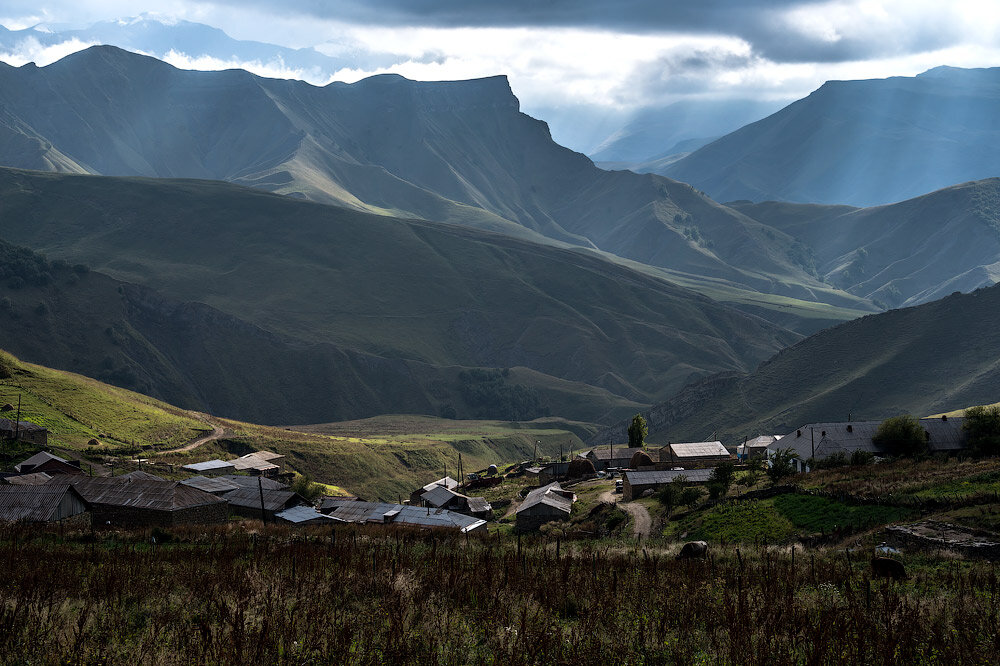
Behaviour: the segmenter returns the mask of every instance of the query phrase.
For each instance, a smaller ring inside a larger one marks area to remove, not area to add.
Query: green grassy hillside
[[[21,418],[48,427],[50,449],[74,457],[80,456],[99,467],[111,457],[142,455],[155,463],[185,464],[218,456],[227,457],[265,448],[286,454],[288,467],[318,480],[365,496],[392,499],[449,472],[456,476],[459,452],[468,471],[530,458],[536,447],[541,457],[583,448],[579,433],[593,432],[593,425],[546,420],[531,423],[467,421],[401,416],[356,423],[302,426],[300,430],[263,426],[181,409],[147,396],[108,385],[80,375],[26,363],[5,352],[0,352],[0,403],[21,404]],[[210,432],[218,425],[227,431],[223,439],[181,454],[170,452]],[[6,443],[0,454],[7,468],[31,454],[30,447]],[[3,413],[13,419],[16,412]],[[94,438],[101,444],[88,444]]]
[[[272,367],[307,368],[310,354],[319,356],[307,378],[322,370],[342,384],[363,387],[356,396],[340,392],[341,407],[326,400],[327,413],[267,415],[270,422],[319,421],[402,411],[438,414],[450,406],[460,416],[505,416],[480,412],[464,397],[473,392],[462,374],[464,368],[513,368],[509,382],[554,395],[525,418],[549,413],[590,421],[665,397],[694,377],[721,370],[747,370],[798,336],[716,303],[661,279],[584,253],[554,248],[466,228],[379,216],[287,198],[217,182],[120,179],[0,170],[0,217],[6,239],[156,290],[162,297],[182,302],[199,301],[257,328],[254,335],[274,337],[297,352],[286,357],[266,350],[263,342],[240,358],[217,343],[196,363],[185,363],[185,371],[220,378],[240,408],[225,415],[249,417],[257,384],[237,381],[241,365],[257,363],[249,353],[263,353]],[[171,344],[161,326],[142,330],[159,347]],[[205,407],[214,411],[218,392],[200,388]],[[307,404],[317,405],[325,390],[317,377]],[[49,362],[42,353],[28,358]],[[240,327],[230,322],[221,332]],[[296,382],[291,371],[283,381]]]

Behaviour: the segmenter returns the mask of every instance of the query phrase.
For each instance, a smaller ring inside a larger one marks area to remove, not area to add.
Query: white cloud
[[[204,55],[193,56],[173,50],[159,57],[164,61],[180,69],[207,71],[218,71],[230,69],[242,69],[263,77],[282,79],[294,79],[306,81],[318,85],[323,85],[329,81],[329,76],[322,72],[286,66],[284,62],[280,57],[268,62],[262,62],[258,60],[248,61],[232,59],[221,59],[216,57]]]
[[[26,37],[16,43],[12,50],[7,52],[0,52],[0,60],[14,66],[20,66],[32,62],[39,66],[45,66],[64,57],[93,45],[75,38],[51,45],[42,45],[35,37]]]

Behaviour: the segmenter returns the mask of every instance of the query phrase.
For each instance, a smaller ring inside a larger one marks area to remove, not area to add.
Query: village
[[[815,468],[892,456],[876,444],[879,421],[810,423],[783,435],[761,435],[729,447],[718,441],[638,446],[606,444],[560,460],[537,458],[512,464],[496,465],[454,478],[446,475],[413,489],[408,498],[394,502],[348,495],[325,495],[292,486],[297,474],[285,468],[284,455],[260,450],[227,460],[210,459],[177,467],[142,458],[110,466],[108,473],[94,475],[94,468],[47,451],[47,430],[31,422],[0,419],[0,437],[34,445],[40,450],[0,474],[0,521],[27,523],[89,524],[93,528],[141,528],[220,523],[233,519],[294,526],[378,525],[473,534],[499,530],[520,533],[538,532],[550,524],[562,525],[561,534],[572,535],[567,522],[576,515],[577,492],[584,492],[601,504],[620,505],[634,520],[633,536],[650,537],[648,510],[638,500],[654,497],[667,488],[706,486],[713,501],[726,501],[730,480],[721,492],[712,483],[742,473],[744,491],[750,491],[776,462],[788,467],[786,474],[807,472]],[[969,446],[963,417],[920,418],[928,454],[956,455]]]

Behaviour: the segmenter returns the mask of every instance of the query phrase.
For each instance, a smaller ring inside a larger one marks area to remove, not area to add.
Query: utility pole
[[[14,441],[17,442],[19,438],[19,428],[21,408],[21,396],[19,393],[18,398],[18,402],[15,422],[14,437]]]
[[[537,463],[538,458],[537,454],[537,450],[539,442],[539,440],[536,440],[534,448],[533,459],[533,464]]]
[[[459,472],[459,481],[458,479],[460,485],[463,483],[464,479],[462,460],[462,456],[460,452],[458,456]]]
[[[814,432],[814,428],[810,427],[811,441],[811,460],[815,461],[814,460],[815,455]]]
[[[262,483],[262,477],[258,477],[258,484],[260,500],[261,513],[262,523],[266,523],[266,516]]]

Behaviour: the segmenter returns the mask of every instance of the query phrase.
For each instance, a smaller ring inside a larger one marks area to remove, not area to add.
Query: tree
[[[687,478],[685,475],[677,475],[671,482],[664,485],[657,494],[658,501],[666,508],[668,517],[673,508],[682,505],[681,498]]]
[[[902,416],[890,417],[881,423],[872,439],[872,443],[878,448],[887,451],[893,455],[908,456],[914,456],[926,452],[927,446],[927,438],[924,428],[914,416],[907,414]]]
[[[307,500],[311,501],[314,500],[323,494],[325,488],[321,485],[313,482],[309,475],[297,475],[290,487],[290,490],[298,494]]]
[[[700,487],[690,486],[683,489],[678,500],[679,504],[692,508],[699,502],[704,492]]]
[[[798,454],[794,451],[790,449],[778,449],[771,458],[771,463],[766,472],[772,483],[776,483],[782,479],[793,474],[795,471],[792,461],[798,459]]]
[[[643,447],[645,438],[648,434],[648,428],[647,423],[641,413],[637,413],[633,418],[628,428],[629,448],[638,448]]]
[[[722,489],[721,495],[725,495],[731,487],[735,474],[735,466],[733,462],[729,461],[724,461],[715,466],[708,480],[709,484],[718,484]]]
[[[974,455],[986,455],[990,456],[1000,454],[1000,406],[993,405],[988,407],[978,406],[968,408],[965,412],[965,419],[963,427],[967,434],[970,448]]]

